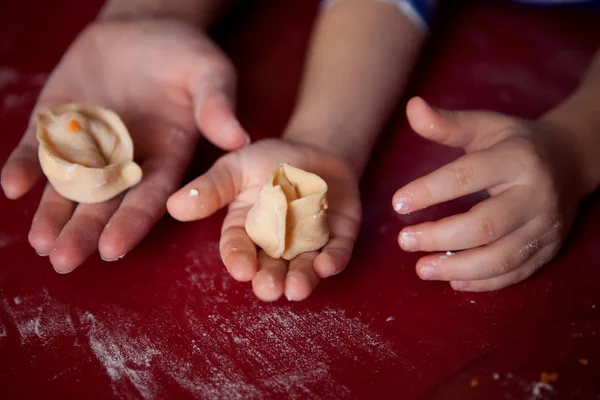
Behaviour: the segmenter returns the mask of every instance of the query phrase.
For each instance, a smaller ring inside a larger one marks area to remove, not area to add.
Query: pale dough
[[[246,231],[255,244],[262,248],[266,254],[274,258],[280,258],[291,260],[301,253],[318,250],[324,246],[329,240],[329,231],[326,219],[327,200],[326,195],[328,187],[325,181],[316,175],[284,163],[276,167],[271,176],[260,191],[258,200],[248,213],[245,224]]]
[[[142,170],[133,160],[133,143],[127,128],[115,112],[99,107],[76,103],[72,103],[59,106],[37,116],[37,138],[39,142],[38,155],[42,170],[55,190],[64,197],[80,203],[99,203],[110,199],[138,183],[142,177]]]

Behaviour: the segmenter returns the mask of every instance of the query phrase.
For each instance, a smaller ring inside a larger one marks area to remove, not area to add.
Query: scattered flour
[[[511,381],[517,384],[520,389],[521,389],[525,399],[532,400],[540,400],[548,398],[548,394],[556,394],[553,387],[549,384],[544,382],[538,381],[534,381],[524,380],[517,377],[510,373],[507,373],[505,377],[507,381]],[[493,377],[494,381],[499,379],[499,374],[494,374]]]
[[[7,336],[7,331],[1,320],[0,321],[0,338],[3,338]]]
[[[114,393],[121,398],[136,398],[135,394],[128,392],[126,383],[131,384],[144,399],[155,398],[158,393],[158,384],[155,380],[150,369],[153,358],[160,353],[145,336],[139,337],[134,341],[129,338],[125,331],[117,329],[110,329],[107,325],[98,322],[96,318],[90,312],[85,312],[80,318],[81,325],[88,328],[88,334],[89,344],[96,357],[104,367],[111,380]]]
[[[545,391],[551,392],[554,388],[552,386],[546,383],[542,382],[534,382],[531,387],[531,395],[534,396],[530,399],[539,399],[543,398],[544,392]]]
[[[181,270],[181,276],[162,295],[165,299],[164,306],[148,310],[126,309],[114,305],[97,305],[92,309],[71,309],[42,290],[38,294],[0,299],[0,305],[10,318],[0,323],[0,338],[7,335],[5,327],[13,325],[19,334],[22,345],[50,345],[56,340],[72,336],[77,344],[69,353],[60,356],[97,362],[111,382],[109,388],[118,399],[162,399],[178,390],[182,396],[206,399],[257,399],[277,397],[317,399],[335,399],[348,397],[351,391],[340,381],[344,375],[344,366],[351,364],[355,370],[373,371],[392,368],[400,373],[416,373],[413,364],[400,357],[391,343],[384,339],[358,316],[348,316],[344,310],[332,306],[315,309],[308,309],[289,304],[265,304],[255,299],[250,291],[235,292],[233,279],[214,266],[219,256],[218,243],[205,243],[187,254],[190,264]],[[77,374],[78,367],[70,371],[50,371],[48,379],[66,381]],[[226,296],[242,296],[244,301],[234,303]]]
[[[28,343],[35,340],[47,344],[53,341],[60,336],[75,336],[76,332],[72,322],[68,307],[61,304],[54,299],[50,297],[47,291],[43,290],[42,292],[36,295],[23,297],[15,297],[11,303],[5,298],[2,304],[5,311],[11,316],[12,320],[20,335],[20,339],[22,344]]]
[[[162,381],[175,382],[181,390],[197,398],[210,399],[259,399],[267,397],[312,398],[340,398],[349,396],[349,389],[337,380],[333,368],[341,360],[364,366],[365,370],[382,367],[396,362],[398,357],[392,346],[356,317],[347,317],[343,310],[328,308],[317,311],[296,312],[289,306],[264,306],[257,301],[251,305],[238,305],[229,309],[230,313],[202,315],[194,308],[185,306],[181,336],[192,340],[186,341],[169,341],[166,336],[179,335],[172,327],[158,327],[158,331],[170,330],[168,334],[154,335],[159,319],[154,321],[148,332],[141,327],[147,319],[128,311],[109,310],[103,319],[86,311],[80,317],[81,326],[86,330],[91,350],[110,378],[113,392],[118,398],[135,398],[154,399],[163,397]]]

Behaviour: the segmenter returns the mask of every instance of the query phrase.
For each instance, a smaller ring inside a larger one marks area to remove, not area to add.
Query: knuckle
[[[496,239],[496,229],[491,219],[487,218],[481,218],[478,223],[478,234],[484,241],[490,242]]]
[[[511,254],[507,253],[503,253],[498,256],[494,262],[493,267],[497,275],[503,275],[508,273],[514,269],[516,265],[516,260]]]
[[[450,169],[456,186],[459,191],[469,188],[472,186],[474,179],[474,172],[471,168],[465,167],[457,167]]]
[[[520,170],[526,172],[531,175],[538,176],[546,174],[547,167],[547,163],[545,158],[536,144],[529,139],[524,137],[516,137],[514,140],[515,159]]]

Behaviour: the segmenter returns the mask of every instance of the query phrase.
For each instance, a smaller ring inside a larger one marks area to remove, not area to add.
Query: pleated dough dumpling
[[[262,248],[266,254],[274,258],[293,259],[299,254],[320,249],[329,241],[329,233],[326,218],[327,201],[326,197],[327,185],[325,181],[316,175],[284,163],[275,168],[270,178],[261,189],[257,203],[252,207],[247,216],[245,224],[246,231],[255,244]]]
[[[66,198],[81,203],[96,203],[108,200],[138,183],[143,175],[141,169],[133,160],[133,143],[126,127],[116,113],[103,108],[75,103],[59,106],[37,116],[37,138],[39,142],[38,154],[42,170],[56,191]]]

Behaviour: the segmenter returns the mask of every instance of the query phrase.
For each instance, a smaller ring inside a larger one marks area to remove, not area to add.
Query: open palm
[[[360,225],[361,209],[357,178],[351,168],[338,158],[308,146],[272,139],[256,142],[250,146],[224,156],[206,173],[188,184],[169,199],[167,206],[170,214],[179,220],[186,221],[208,217],[223,206],[230,205],[223,224],[220,245],[222,259],[230,274],[239,281],[252,281],[254,293],[262,300],[271,301],[278,299],[283,293],[290,300],[301,300],[309,296],[320,280],[343,270],[349,262]],[[330,240],[320,252],[309,252],[301,254],[289,262],[282,259],[274,259],[259,251],[245,231],[245,219],[250,209],[258,200],[259,191],[276,166],[284,161],[309,172],[316,173],[328,183],[328,201],[327,220],[330,231]]]
[[[142,167],[144,175],[141,183],[123,195],[100,204],[77,204],[64,198],[48,184],[33,220],[29,238],[31,244],[40,255],[49,255],[55,270],[63,273],[72,271],[97,249],[104,260],[114,260],[123,256],[137,244],[164,213],[166,200],[179,184],[202,132],[206,137],[221,148],[232,149],[243,147],[247,137],[232,113],[235,85],[235,73],[227,58],[202,33],[187,25],[172,21],[147,21],[96,23],[87,28],[72,45],[50,77],[39,98],[32,117],[39,112],[63,103],[83,102],[113,109],[122,117],[133,138],[136,160]],[[8,198],[18,198],[28,191],[41,176],[33,121],[2,170],[2,186]]]

